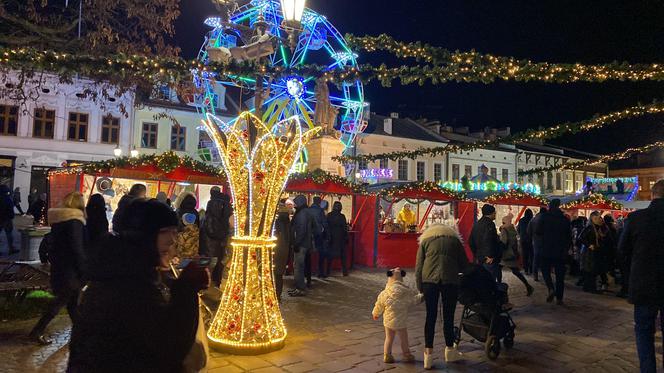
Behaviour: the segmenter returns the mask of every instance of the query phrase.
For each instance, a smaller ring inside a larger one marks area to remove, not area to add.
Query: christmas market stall
[[[610,199],[600,193],[590,193],[560,199],[562,202],[561,208],[573,219],[579,216],[589,217],[593,211],[600,211],[602,215],[611,214],[616,218],[620,216],[624,216],[626,212],[622,204],[613,199]]]
[[[151,198],[157,198],[158,194],[174,202],[181,193],[190,192],[194,194],[198,202],[197,208],[204,208],[210,195],[209,191],[212,186],[219,186],[225,189],[226,182],[222,171],[218,168],[193,159],[187,156],[180,156],[172,152],[167,152],[159,155],[154,154],[144,155],[137,157],[128,157],[116,158],[104,161],[79,164],[72,164],[67,167],[51,171],[49,175],[49,207],[56,207],[65,195],[72,191],[80,191],[86,200],[94,193],[99,193],[103,195],[109,209],[109,220],[121,197],[127,193],[133,184],[141,183],[147,187],[147,196]]]
[[[533,193],[524,191],[520,189],[508,189],[510,190],[476,191],[470,192],[466,195],[470,199],[477,201],[477,205],[476,214],[477,218],[481,218],[481,207],[485,204],[492,204],[496,209],[496,225],[500,226],[503,218],[509,214],[513,215],[512,222],[515,226],[529,207],[536,215],[539,209],[548,205],[548,200],[540,195]]]
[[[472,227],[474,203],[466,201],[463,194],[445,189],[432,182],[391,182],[375,184],[367,187],[367,194],[356,196],[356,206],[366,206],[361,213],[356,213],[357,221],[355,228],[358,232],[355,263],[368,266],[386,268],[399,267],[414,267],[418,245],[418,238],[422,230],[434,223],[448,224],[457,227],[466,243]]]
[[[355,210],[355,195],[364,193],[364,188],[362,184],[354,183],[343,177],[329,173],[323,170],[318,169],[311,171],[299,173],[291,175],[284,191],[285,195],[292,200],[296,195],[306,195],[309,204],[311,204],[314,196],[319,196],[322,200],[327,202],[328,206],[326,213],[331,211],[332,205],[335,201],[341,202],[343,207],[342,212],[347,218],[349,230],[349,237],[344,258],[347,260],[347,267],[352,268],[354,262],[357,234],[356,225],[359,214],[365,209],[364,205]],[[312,255],[312,270],[317,269],[318,259],[317,261],[318,254]],[[336,270],[340,268],[340,264],[335,262],[333,266]]]

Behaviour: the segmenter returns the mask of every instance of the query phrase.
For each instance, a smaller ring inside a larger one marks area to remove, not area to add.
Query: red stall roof
[[[401,199],[402,198],[423,199],[441,201],[454,201],[465,200],[465,195],[457,192],[442,188],[436,183],[426,181],[424,182],[408,182],[400,183],[396,182],[376,184],[367,187],[367,191],[372,194],[379,194]]]
[[[360,193],[364,192],[364,187],[360,184],[354,183],[340,176],[331,174],[319,169],[310,172],[294,174],[289,178],[285,191],[289,192],[298,193],[328,194],[345,195]]]
[[[603,195],[598,193],[594,193],[568,202],[563,204],[560,208],[567,210],[577,210],[581,209],[586,210],[612,210],[619,211],[623,210],[623,206],[615,200],[606,199]]]

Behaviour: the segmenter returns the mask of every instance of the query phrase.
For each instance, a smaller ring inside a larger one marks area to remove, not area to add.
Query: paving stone
[[[250,370],[263,368],[271,366],[272,364],[262,358],[253,356],[234,356],[226,358],[230,363],[239,367],[245,370]]]
[[[291,365],[289,365],[282,367],[282,368],[288,372],[295,373],[299,373],[312,371],[312,370],[316,369],[316,366],[308,362],[302,362]]]

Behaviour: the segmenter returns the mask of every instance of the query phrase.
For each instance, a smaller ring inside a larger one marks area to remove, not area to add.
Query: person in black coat
[[[330,274],[332,264],[335,258],[340,258],[341,262],[343,277],[348,275],[346,256],[346,245],[348,241],[348,224],[345,215],[341,212],[343,207],[340,201],[335,201],[333,204],[332,210],[327,216],[327,221],[329,233],[329,240],[327,258],[326,276]]]
[[[309,211],[307,204],[307,198],[303,195],[298,195],[294,200],[295,207],[296,211],[291,222],[291,235],[292,239],[291,244],[294,254],[293,264],[294,266],[295,288],[288,291],[291,296],[302,296],[306,295],[305,270],[306,259],[307,253],[313,249],[314,245],[314,232],[318,230],[316,221]]]
[[[16,187],[12,195],[12,200],[13,204],[21,215],[25,215],[21,205],[22,200],[21,197],[20,187]]]
[[[74,326],[78,321],[77,302],[80,290],[83,285],[85,270],[85,255],[86,241],[84,203],[82,195],[76,191],[65,196],[61,208],[53,208],[48,211],[51,226],[50,239],[50,246],[47,254],[51,275],[50,280],[52,292],[55,296],[48,308],[30,333],[30,338],[40,344],[49,344],[52,342],[44,336],[45,329],[53,318],[58,314],[62,307],[66,307]]]
[[[532,220],[530,224],[533,241],[533,245],[537,256],[535,260],[541,270],[543,278],[549,291],[547,302],[552,302],[555,296],[559,305],[563,305],[564,287],[564,282],[566,271],[565,261],[572,242],[571,221],[566,217],[560,209],[561,200],[557,199],[551,199],[548,210]],[[554,285],[551,275],[552,268],[555,271],[556,281]]]
[[[4,185],[0,185],[0,231],[4,231],[6,235],[8,244],[8,255],[9,255],[19,252],[14,248],[13,233],[13,220],[15,216],[13,204],[10,194],[11,194],[10,188]]]
[[[285,200],[280,202],[278,210],[277,217],[275,221],[274,230],[277,240],[274,256],[274,271],[275,287],[278,300],[281,301],[281,296],[283,289],[283,276],[284,276],[290,255],[291,247],[291,231],[290,214],[289,209],[285,206]]]
[[[473,226],[470,237],[469,244],[474,257],[477,264],[480,264],[492,274],[497,282],[502,282],[502,273],[499,265],[502,254],[502,245],[498,236],[496,227],[494,221],[496,218],[496,211],[495,207],[489,204],[482,205],[482,217]]]
[[[233,214],[233,209],[228,195],[221,192],[220,188],[215,186],[210,189],[210,199],[207,204],[206,208],[204,221],[201,229],[204,239],[207,252],[204,254],[218,258],[212,273],[212,280],[215,286],[219,287],[223,277],[224,264],[228,240],[231,234],[230,218]]]
[[[109,224],[106,212],[106,204],[104,198],[101,194],[96,193],[91,196],[86,207],[87,223],[87,230],[88,236],[91,242],[97,242],[97,240],[101,238],[109,232]]]
[[[123,219],[123,215],[126,208],[134,199],[139,199],[145,198],[147,191],[146,186],[142,184],[133,184],[128,193],[121,198],[113,215],[112,220],[112,228],[114,232],[118,232],[123,228],[120,226]]]
[[[163,262],[176,236],[178,223],[177,215],[167,206],[156,200],[137,199],[128,205],[121,224],[122,230],[116,235],[106,235],[102,248],[91,254],[90,263],[96,269],[91,274],[87,286],[81,295],[79,310],[81,320],[73,325],[69,350],[68,372],[182,372],[183,362],[193,345],[198,325],[198,292],[209,285],[209,273],[194,261],[184,269],[178,279],[174,279],[168,287],[160,281],[158,267],[168,263]]]
[[[664,241],[664,180],[660,180],[651,187],[652,201],[648,208],[631,213],[626,220],[619,244],[618,254],[623,262],[631,263],[630,270],[628,292],[628,301],[634,305],[634,311],[636,342],[641,372],[656,372],[655,346],[654,342],[656,318],[664,315],[664,253],[661,246]]]
[[[308,209],[310,214],[321,229],[314,231],[314,248],[318,253],[318,278],[325,278],[325,272],[324,263],[327,256],[328,231],[326,214],[322,206],[323,201],[320,196],[315,196],[310,207]],[[311,286],[311,255],[313,250],[309,250],[307,254],[305,271],[307,279],[307,286]]]
[[[519,221],[517,226],[517,230],[519,235],[519,243],[522,256],[523,260],[523,264],[526,274],[529,275],[533,273],[533,253],[532,238],[528,231],[528,226],[532,220],[534,215],[532,210],[528,208],[525,210],[524,215]]]

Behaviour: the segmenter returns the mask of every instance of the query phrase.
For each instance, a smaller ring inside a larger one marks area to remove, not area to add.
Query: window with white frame
[[[504,183],[508,183],[509,181],[509,170],[504,168],[502,170],[502,182]]]
[[[421,161],[418,161],[416,164],[416,175],[417,181],[424,181],[425,179],[425,172],[426,166],[425,162]]]
[[[460,175],[460,165],[456,164],[453,164],[452,167],[452,180],[456,181],[460,180],[461,176]]]
[[[388,169],[388,159],[380,159],[379,162],[379,168],[382,169]]]
[[[173,125],[171,132],[171,150],[181,151],[185,151],[186,145],[186,128],[183,126],[179,126]]]
[[[472,177],[472,166],[466,165],[464,169],[464,176],[468,177],[468,178]]]
[[[362,159],[358,161],[358,166],[359,170],[364,170],[368,169],[368,164],[367,160],[363,159]]]
[[[397,175],[399,180],[408,180],[408,160],[399,160],[398,163],[398,175]]]
[[[442,164],[438,163],[434,163],[434,182],[438,182],[442,180]]]

